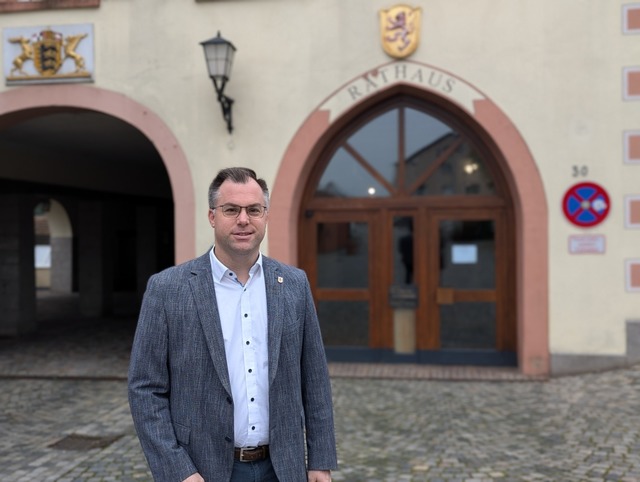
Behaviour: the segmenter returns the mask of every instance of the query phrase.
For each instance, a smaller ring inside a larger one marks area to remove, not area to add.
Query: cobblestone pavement
[[[640,366],[629,369],[540,381],[468,381],[386,378],[351,378],[343,371],[332,379],[336,417],[340,470],[333,473],[333,480],[350,482],[431,481],[640,481]],[[16,340],[0,338],[0,482],[77,482],[147,481],[151,479],[133,429],[126,398],[126,371],[133,319],[116,318],[92,323],[42,326],[37,336]]]

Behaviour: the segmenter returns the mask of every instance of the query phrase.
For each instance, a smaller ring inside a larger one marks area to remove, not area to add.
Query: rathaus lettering
[[[406,64],[398,64],[398,65],[386,67],[367,74],[350,86],[347,89],[352,101],[355,101],[376,91],[382,87],[398,82],[405,82],[425,86],[434,90],[438,90],[446,94],[452,94],[456,84],[456,79],[442,72],[425,67],[418,67]]]

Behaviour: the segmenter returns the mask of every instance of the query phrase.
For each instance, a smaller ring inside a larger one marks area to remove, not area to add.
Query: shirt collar
[[[214,246],[210,251],[210,256],[213,278],[216,281],[221,281],[226,277],[224,276],[232,271],[224,265],[216,256],[214,250]],[[263,257],[261,252],[260,252],[257,260],[251,268],[250,267],[249,274],[251,275],[255,274],[257,271],[262,269],[262,263]]]

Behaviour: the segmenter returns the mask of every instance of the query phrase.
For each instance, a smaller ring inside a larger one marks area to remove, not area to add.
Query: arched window
[[[317,305],[327,353],[334,360],[381,360],[397,358],[435,363],[515,364],[514,274],[511,261],[514,249],[510,195],[496,159],[476,128],[468,121],[440,107],[406,96],[397,96],[357,116],[328,142],[309,180],[302,208],[300,241],[301,263],[308,273]]]
[[[496,195],[494,182],[482,156],[471,140],[451,126],[429,113],[409,107],[396,107],[388,110],[359,126],[341,141],[329,161],[316,188],[316,197],[336,197],[359,198],[405,196],[472,195]]]

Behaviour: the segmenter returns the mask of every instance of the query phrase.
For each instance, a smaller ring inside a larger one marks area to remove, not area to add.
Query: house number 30
[[[577,165],[573,165],[572,168],[572,175],[574,178],[577,177],[586,177],[588,174],[588,167],[585,165],[580,165],[582,166]]]

